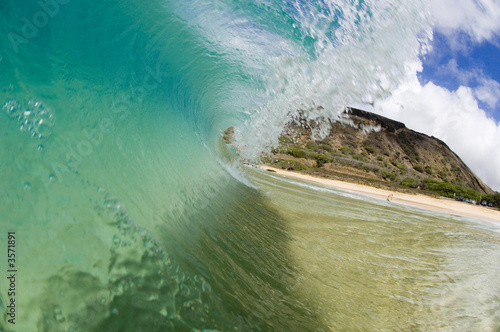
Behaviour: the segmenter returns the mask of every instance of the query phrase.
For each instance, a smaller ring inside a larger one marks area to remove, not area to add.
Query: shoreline
[[[342,181],[322,178],[300,173],[279,169],[269,166],[261,166],[259,167],[265,171],[269,171],[282,176],[294,178],[310,182],[325,185],[336,189],[347,190],[367,195],[374,198],[386,200],[389,195],[393,195],[391,201],[427,210],[458,216],[473,218],[495,223],[500,226],[500,211],[478,205],[474,205],[443,198],[435,198],[422,194],[411,194],[377,188],[365,185]]]

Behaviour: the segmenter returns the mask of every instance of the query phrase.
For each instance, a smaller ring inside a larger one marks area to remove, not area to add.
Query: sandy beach
[[[339,189],[352,191],[368,195],[375,198],[382,199],[387,199],[389,195],[392,195],[392,202],[405,204],[420,208],[453,215],[479,219],[500,224],[500,211],[485,207],[452,200],[444,198],[434,198],[426,195],[418,194],[410,194],[386,190],[364,185],[341,181],[321,178],[295,172],[275,168],[267,166],[261,166],[262,169],[273,171],[277,174],[288,177],[299,179],[332,187]]]

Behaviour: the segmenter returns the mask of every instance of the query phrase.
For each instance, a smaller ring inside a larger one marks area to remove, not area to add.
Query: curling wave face
[[[156,1],[145,3],[134,0],[94,1],[49,0],[45,1],[4,1],[0,6],[1,52],[0,57],[0,161],[0,229],[17,232],[20,275],[16,331],[124,331],[269,330],[314,331],[349,328],[360,316],[330,300],[344,301],[352,290],[345,280],[354,278],[359,285],[365,282],[354,261],[362,261],[366,270],[372,260],[382,276],[400,268],[398,261],[410,261],[427,272],[417,273],[414,286],[402,287],[404,277],[394,287],[377,278],[376,285],[385,285],[388,293],[386,311],[363,306],[363,301],[351,300],[352,307],[361,307],[364,327],[378,320],[396,328],[409,329],[408,320],[391,320],[399,308],[393,300],[419,290],[419,296],[433,303],[432,286],[446,279],[423,268],[427,265],[437,269],[440,260],[455,255],[442,252],[429,261],[405,251],[386,266],[383,257],[355,257],[336,246],[326,246],[329,258],[339,254],[336,260],[322,260],[314,241],[319,235],[303,233],[301,220],[315,228],[323,222],[344,223],[362,218],[358,208],[335,209],[340,217],[311,210],[311,195],[294,192],[288,184],[267,183],[258,173],[246,172],[233,162],[233,154],[221,141],[220,132],[231,125],[237,126],[236,139],[243,158],[253,159],[276,142],[285,124],[300,109],[309,121],[334,117],[346,104],[368,102],[386,94],[419,64],[418,56],[425,52],[430,35],[424,1],[252,1]],[[443,224],[427,223],[423,235],[438,230],[441,237],[422,246],[419,255],[458,242],[446,233],[450,222],[467,234],[470,224],[427,215]],[[388,235],[373,227],[373,234],[392,236],[405,228],[373,203],[360,203],[358,198],[339,198],[333,194],[323,203],[352,207],[359,203],[373,211],[371,218],[396,225]],[[424,330],[435,316],[426,316],[409,300],[404,309]],[[493,256],[498,254],[498,237],[471,240],[478,249],[483,244]],[[456,319],[449,326],[460,326],[461,313],[446,305],[440,312]],[[411,235],[419,234],[422,216],[412,210]],[[378,250],[357,237],[352,252]],[[0,283],[0,308],[9,301],[4,279]],[[374,284],[365,284],[365,296],[376,302],[382,292],[370,292]],[[342,239],[360,227],[356,222],[339,233]],[[328,242],[339,229],[329,227],[324,240]],[[0,324],[3,331],[13,329],[5,316]],[[281,199],[296,201],[300,214]],[[493,314],[481,320],[488,326],[497,319]],[[320,265],[325,266],[325,275],[311,273]],[[400,247],[412,241],[408,236],[395,243]],[[484,291],[485,304],[491,306],[491,298]],[[451,272],[463,262],[450,264]],[[480,255],[472,249],[469,259]],[[396,209],[399,216],[408,211]]]

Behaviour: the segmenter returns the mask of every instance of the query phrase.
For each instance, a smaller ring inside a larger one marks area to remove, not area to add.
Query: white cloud
[[[457,59],[452,59],[445,65],[439,67],[437,73],[443,76],[447,76],[451,78],[455,78],[459,84],[464,85],[469,85],[473,80],[477,79],[482,76],[482,73],[477,70],[473,71],[468,71],[460,69],[456,60]]]
[[[500,100],[500,83],[494,80],[490,79],[485,79],[481,82],[482,84],[480,86],[474,89],[474,94],[478,100],[488,105],[489,109],[494,109]]]
[[[437,68],[437,76],[450,78],[461,86],[454,92],[430,82],[422,86],[415,73],[411,73],[407,81],[399,86],[389,98],[375,103],[375,112],[403,122],[410,128],[423,133],[434,136],[442,140],[486,183],[495,190],[500,191],[500,124],[488,115],[485,109],[490,111],[496,109],[500,102],[500,83],[494,80],[480,68],[465,70],[460,69],[455,59],[451,59],[448,63]],[[473,44],[486,41],[500,45],[500,0],[433,0],[429,2],[436,30],[446,35],[447,43],[453,50],[468,54]]]
[[[446,76],[449,78],[454,78],[459,85],[466,86],[474,86],[473,93],[477,100],[483,102],[490,110],[494,110],[500,99],[500,83],[492,79],[480,69],[475,68],[469,71],[459,69],[456,59],[451,59],[447,64],[438,68],[437,74],[441,76]]]
[[[496,38],[500,35],[500,2],[496,0],[432,0],[430,3],[431,12],[435,20],[435,24],[438,29],[447,35],[454,34],[459,30],[467,34],[474,40],[478,42],[486,40],[492,40]]]
[[[375,103],[375,112],[403,122],[410,128],[423,133],[434,136],[442,140],[486,183],[496,191],[500,191],[500,124],[496,123],[494,119],[489,118],[485,112],[479,108],[476,98],[480,96],[486,102],[496,103],[498,99],[490,96],[491,87],[485,86],[484,91],[480,89],[475,90],[462,86],[456,91],[450,91],[431,82],[422,86],[415,75],[409,80],[403,84],[388,99]],[[493,84],[493,90],[500,88],[500,85]]]
[[[441,77],[447,77],[448,80],[452,80],[461,85],[471,87],[475,97],[478,101],[482,102],[483,106],[487,106],[487,111],[494,111],[500,100],[500,83],[490,78],[488,74],[484,73],[481,69],[475,68],[468,70],[459,69],[456,59],[451,59],[448,63],[437,68],[436,72],[436,76]]]

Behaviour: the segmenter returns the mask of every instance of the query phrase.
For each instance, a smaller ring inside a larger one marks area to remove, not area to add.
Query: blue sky
[[[408,77],[387,99],[375,102],[375,111],[403,122],[410,128],[441,139],[487,184],[493,189],[500,192],[500,0],[429,0],[428,4],[433,26],[433,34],[432,47],[426,55],[421,57],[421,72],[408,73]]]
[[[491,84],[496,85],[490,81],[500,82],[500,48],[494,43],[489,41],[475,42],[464,32],[458,31],[451,41],[450,38],[439,31],[434,31],[434,38],[432,44],[432,51],[422,58],[423,70],[418,76],[420,83],[425,84],[431,81],[435,84],[446,88],[451,91],[455,91],[461,86],[467,86],[474,89],[479,88],[484,85],[485,80]],[[478,97],[478,102],[479,106],[498,122],[500,121],[500,104],[493,99],[489,100],[489,103]],[[455,47],[458,39],[460,48]],[[493,96],[499,91],[492,91]]]

